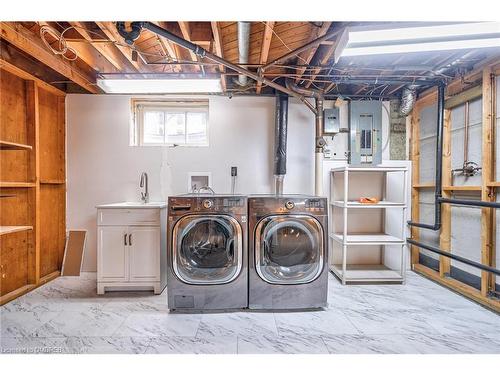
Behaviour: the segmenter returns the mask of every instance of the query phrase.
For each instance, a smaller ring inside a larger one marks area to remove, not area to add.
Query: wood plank
[[[500,300],[493,299],[483,296],[479,291],[472,287],[457,280],[449,278],[442,278],[439,273],[421,264],[415,264],[414,267],[414,271],[423,276],[427,277],[432,280],[455,291],[456,291],[468,298],[499,313],[500,313]]]
[[[328,47],[327,49],[320,60],[319,65],[326,65],[328,61],[332,55],[335,50],[336,46],[336,43]],[[313,80],[316,79],[317,76],[321,70],[321,68],[317,68],[312,71],[312,76],[311,78],[312,80],[308,82],[304,87],[309,88],[312,84]]]
[[[301,57],[297,60],[299,64],[310,64],[311,61],[319,47],[319,43],[317,46],[313,47],[309,50],[304,51],[298,55]],[[316,32],[311,35],[309,42],[322,36],[326,34],[330,27],[333,22],[323,22],[323,24],[320,28],[316,28]],[[306,70],[306,67],[297,69],[297,75],[300,76],[296,79],[296,83],[299,83],[302,76]],[[330,87],[325,91],[329,91]]]
[[[0,58],[0,69],[4,70],[8,72],[26,80],[31,80],[36,82],[38,86],[43,88],[48,91],[52,92],[53,94],[61,96],[65,96],[66,94],[65,92],[60,90],[53,86],[27,72],[4,60]]]
[[[190,29],[189,22],[182,21],[178,21],[178,24],[183,38],[188,41],[191,41],[191,33]],[[190,50],[188,51],[192,61],[194,62],[199,60],[198,56],[192,51]],[[200,71],[200,67],[196,67],[196,71]]]
[[[26,82],[27,91],[27,113],[26,128],[28,129],[29,137],[34,146],[34,151],[31,155],[30,166],[31,170],[30,174],[35,177],[35,187],[29,196],[28,203],[28,208],[31,222],[33,226],[33,234],[30,245],[28,255],[28,284],[38,284],[40,277],[40,240],[41,236],[40,227],[40,186],[39,182],[40,176],[40,122],[39,99],[39,87],[37,83],[33,81]],[[61,96],[57,96],[48,91],[45,91],[60,99]]]
[[[30,230],[34,229],[33,228],[32,226],[0,226],[0,235],[5,235],[13,233],[25,231]]]
[[[493,164],[492,162],[494,153],[493,144],[494,121],[493,117],[492,88],[493,90],[492,80],[493,80],[491,67],[487,67],[483,69],[482,80],[482,172],[482,182],[481,201],[496,201],[496,195],[490,187],[488,187],[488,183],[493,180]],[[493,218],[495,211],[491,208],[481,208],[481,264],[491,266],[492,259],[492,255],[494,251],[493,244]],[[481,271],[481,295],[486,296],[489,292],[492,275],[489,272]]]
[[[452,183],[451,178],[451,110],[447,108],[444,112],[443,137],[442,181],[443,185],[449,185]],[[441,223],[442,225],[439,238],[440,248],[444,251],[451,251],[451,205],[443,204],[445,205],[441,205]],[[451,259],[444,256],[440,256],[439,265],[439,272],[441,277],[444,277],[450,274],[451,264]],[[442,194],[443,198],[451,198],[451,192],[443,189]]]
[[[35,187],[36,185],[36,183],[32,182],[20,182],[4,181],[0,181],[0,188],[28,188]]]
[[[453,186],[447,185],[442,187],[444,192],[457,191],[481,191],[482,187],[480,186]]]
[[[51,53],[34,34],[20,26],[16,26],[12,23],[5,22],[1,22],[0,27],[1,37],[18,48],[62,75],[80,86],[91,93],[99,93],[100,91],[96,85],[96,76],[90,76],[77,67],[74,63],[65,60]]]
[[[9,293],[2,296],[0,296],[0,306],[5,304],[17,298],[22,295],[23,295],[36,288],[36,285],[32,284],[30,284],[21,287]]]
[[[132,58],[132,48],[126,45],[123,39],[119,34],[113,22],[100,22],[96,21],[96,23],[110,41],[114,42],[117,48],[133,67],[139,72],[148,72],[149,68],[138,58],[136,62]]]
[[[259,62],[260,65],[266,64],[268,59],[270,47],[273,35],[273,30],[275,22],[268,21],[266,24],[263,35],[261,45],[260,55]],[[261,93],[262,86],[262,82],[257,82],[256,91],[257,95]]]
[[[216,55],[220,57],[224,58],[224,53],[222,44],[221,29],[220,22],[211,21],[211,25],[214,42]],[[221,85],[224,93],[227,89],[226,78],[224,74],[226,68],[222,65],[219,65],[219,70],[221,74]]]
[[[419,189],[414,187],[420,183],[420,144],[419,140],[420,134],[420,107],[417,101],[414,107],[411,114],[410,155],[410,159],[412,162],[412,186],[413,186],[411,194],[411,213],[412,221],[418,222],[420,218],[419,201]],[[412,268],[419,263],[419,248],[413,245],[410,245],[411,259],[411,264]],[[419,232],[418,228],[411,226],[411,237],[418,242],[419,236]]]
[[[29,145],[12,142],[4,141],[0,141],[0,150],[19,150],[28,151],[32,150],[32,146]]]

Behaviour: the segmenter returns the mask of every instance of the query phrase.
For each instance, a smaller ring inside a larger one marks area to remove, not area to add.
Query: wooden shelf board
[[[36,185],[36,183],[32,182],[11,182],[1,181],[0,183],[0,187],[6,188],[10,188],[23,187],[21,188],[30,187],[35,187]]]
[[[361,234],[348,234],[346,244],[372,245],[387,244],[404,244],[405,240],[389,235],[382,233],[367,233]],[[342,244],[344,238],[343,234],[331,233],[330,236],[332,239]]]
[[[424,189],[435,188],[435,184],[433,183],[423,183],[419,184],[415,184],[411,187],[418,189]]]
[[[346,266],[346,273],[345,277],[346,281],[404,281],[400,273],[383,265],[353,265],[351,264]],[[333,264],[329,267],[336,275],[342,278],[342,264]]]
[[[345,208],[343,207],[352,208],[398,208],[396,207],[403,208],[407,206],[403,203],[399,202],[381,201],[375,204],[365,204],[355,201],[348,201],[346,206],[345,204],[344,206],[344,201],[336,200],[331,203],[332,206],[338,207]]]
[[[493,181],[495,182],[491,182],[486,185],[489,187],[500,187],[500,181]]]
[[[444,185],[443,190],[448,191],[481,191],[481,186],[445,186]]]
[[[0,150],[22,150],[27,151],[32,150],[32,146],[24,144],[16,143],[13,142],[3,141],[0,140]]]
[[[61,185],[66,183],[66,181],[62,180],[57,180],[44,179],[40,180],[41,185],[42,184],[46,184]]]
[[[0,226],[0,235],[3,235],[17,232],[31,230],[34,228],[31,226]]]

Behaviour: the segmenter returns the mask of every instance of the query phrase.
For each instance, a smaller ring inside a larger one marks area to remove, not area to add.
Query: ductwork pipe
[[[326,144],[326,142],[323,136],[323,121],[324,94],[321,90],[309,89],[305,89],[298,86],[290,79],[286,79],[286,87],[291,90],[307,97],[313,97],[315,100],[315,123],[315,196],[323,196],[323,160],[324,158],[323,149]]]
[[[278,95],[276,98],[275,127],[274,161],[275,192],[276,195],[283,195],[283,181],[286,173],[287,143],[287,131],[288,109],[288,95]]]
[[[415,102],[416,102],[417,92],[416,93],[417,86],[411,85],[406,87],[402,90],[402,94],[399,109],[399,113],[400,115],[405,117],[409,115],[413,109]]]
[[[239,60],[239,64],[247,64],[249,56],[249,47],[251,22],[238,22],[238,40]],[[247,75],[240,74],[238,77],[238,84],[241,86],[247,86]]]

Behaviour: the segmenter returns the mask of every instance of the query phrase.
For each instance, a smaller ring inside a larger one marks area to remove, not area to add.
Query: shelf
[[[0,198],[11,198],[17,196],[14,194],[0,194]]]
[[[419,184],[415,184],[411,187],[418,189],[426,189],[435,188],[435,184],[433,183],[423,183]]]
[[[367,233],[363,234],[348,234],[347,237],[346,244],[351,245],[379,245],[404,244],[405,240],[389,235],[382,233]],[[343,244],[344,237],[343,234],[331,233],[330,238],[342,244]]]
[[[495,182],[491,182],[486,185],[489,187],[500,187],[500,182],[498,181],[493,181]]]
[[[341,167],[333,168],[329,171],[334,172],[343,172],[347,170],[347,171],[352,172],[403,172],[407,171],[407,167],[359,167],[343,166]]]
[[[32,150],[32,146],[24,144],[17,143],[4,141],[0,141],[0,150],[22,150],[26,151]]]
[[[0,226],[0,235],[2,235],[19,232],[24,231],[32,230],[34,228],[31,226]]]
[[[63,180],[47,180],[43,179],[39,181],[41,182],[39,183],[44,184],[61,185],[67,183]]]
[[[7,182],[3,181],[1,182],[0,183],[0,187],[5,188],[13,188],[20,187],[24,188],[29,187],[35,187],[36,185],[36,183],[32,182]]]
[[[389,282],[393,282],[397,281],[402,282],[403,278],[400,273],[387,267],[384,265],[347,265],[346,267],[345,282],[379,282],[384,281]],[[332,264],[329,269],[341,279],[342,279],[342,264]]]
[[[374,208],[404,208],[407,206],[403,203],[399,202],[381,201],[375,204],[365,204],[355,201],[348,201],[347,204],[344,204],[344,201],[337,200],[332,202],[331,205],[336,207],[345,208],[343,207],[352,208],[367,208],[365,209]]]
[[[476,191],[480,192],[482,188],[480,187],[482,186],[444,186],[443,189],[445,191]]]

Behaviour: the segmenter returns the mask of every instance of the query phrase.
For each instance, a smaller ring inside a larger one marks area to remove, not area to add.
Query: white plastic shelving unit
[[[407,189],[407,179],[408,169],[404,167],[365,167],[343,166],[331,170],[330,191],[330,243],[330,270],[341,280],[344,285],[348,283],[367,283],[382,282],[403,283],[405,279],[406,229]],[[387,262],[386,251],[400,251],[400,261],[396,268],[393,262]],[[360,197],[375,197],[380,201],[375,204],[363,204],[358,201]],[[389,214],[392,222],[396,221],[400,226],[389,228],[386,225]]]

